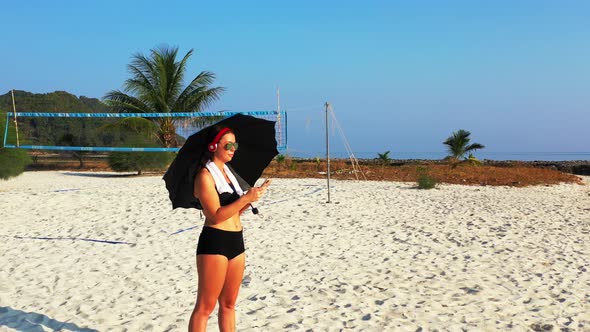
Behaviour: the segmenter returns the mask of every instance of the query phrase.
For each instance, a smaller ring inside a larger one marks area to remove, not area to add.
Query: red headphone
[[[222,136],[228,132],[232,131],[231,130],[230,128],[225,127],[219,131],[212,142],[208,144],[208,150],[211,152],[215,152],[215,151],[217,148],[218,143]]]

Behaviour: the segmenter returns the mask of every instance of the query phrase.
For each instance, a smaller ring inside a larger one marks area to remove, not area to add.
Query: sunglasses
[[[238,143],[236,142],[230,142],[223,145],[223,148],[227,151],[233,150],[231,149],[238,150]]]

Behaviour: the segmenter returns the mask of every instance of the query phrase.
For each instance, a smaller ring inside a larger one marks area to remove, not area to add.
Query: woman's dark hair
[[[213,141],[218,133],[224,128],[228,128],[226,126],[216,125],[209,129],[209,131],[206,136],[207,140],[206,141],[206,145],[207,145]],[[205,145],[200,161],[200,164],[201,168],[205,166],[208,161],[212,159],[214,153],[209,151]],[[235,133],[231,129],[226,133]]]

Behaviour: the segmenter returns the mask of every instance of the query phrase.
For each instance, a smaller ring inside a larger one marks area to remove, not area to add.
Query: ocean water
[[[482,151],[474,153],[474,156],[479,159],[498,160],[531,161],[566,161],[579,160],[590,161],[590,152],[487,152]],[[392,151],[388,154],[390,159],[412,159],[439,160],[445,158],[448,154],[445,152],[398,152]],[[287,150],[282,153],[292,157],[305,158],[325,158],[326,152],[313,152],[297,151],[295,152]],[[378,153],[384,153],[382,152],[354,152],[355,157],[359,159],[373,159],[378,157]],[[349,158],[348,153],[340,151],[330,151],[330,158]]]

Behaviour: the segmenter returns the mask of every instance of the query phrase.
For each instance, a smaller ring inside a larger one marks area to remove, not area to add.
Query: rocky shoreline
[[[590,175],[590,160],[562,161],[505,161],[487,160],[483,160],[486,165],[502,167],[508,167],[516,165],[532,166],[533,167],[554,169],[562,172],[569,173],[577,175]]]
[[[517,166],[526,167],[547,168],[556,170],[566,173],[578,175],[590,175],[590,160],[557,161],[544,161],[540,160],[530,161],[508,160],[494,160],[485,159],[481,160],[484,165],[500,167],[513,167]],[[443,160],[413,159],[392,159],[388,162],[390,166],[399,166],[417,164],[445,164],[449,161]],[[379,164],[382,162],[377,159],[358,159],[360,165],[368,165]],[[316,159],[297,158],[296,160],[299,161],[316,162]],[[336,160],[345,160],[343,159],[333,159]]]

